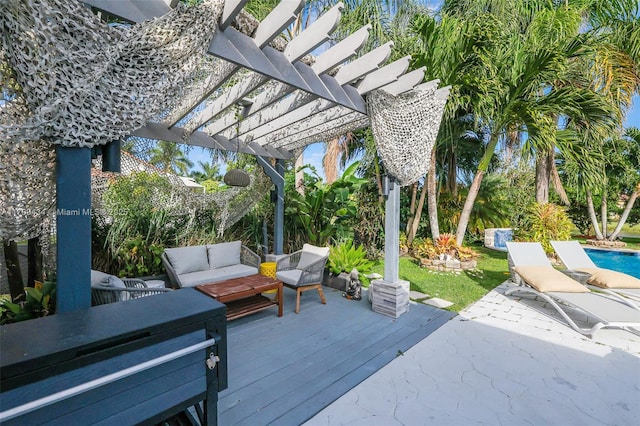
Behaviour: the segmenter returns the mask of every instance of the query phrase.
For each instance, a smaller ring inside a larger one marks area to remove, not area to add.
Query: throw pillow
[[[297,269],[304,269],[322,258],[328,256],[329,252],[329,247],[319,247],[309,244],[304,244],[303,247],[299,262],[298,261]]]
[[[165,249],[165,254],[178,275],[194,272],[209,270],[209,266],[207,256],[207,249],[205,245],[201,245],[199,246],[193,246]]]
[[[545,266],[517,266],[513,269],[524,281],[532,287],[541,292],[590,292],[587,288],[554,268]]]
[[[240,264],[241,245],[241,241],[234,241],[231,242],[208,245],[209,269],[215,269]]]
[[[620,272],[602,268],[581,268],[578,270],[591,274],[591,277],[588,278],[587,283],[596,286],[603,288],[611,288],[613,289],[618,288],[622,289],[627,288],[640,288],[640,279],[634,277]]]

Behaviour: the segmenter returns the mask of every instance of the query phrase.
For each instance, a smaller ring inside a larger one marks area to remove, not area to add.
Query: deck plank
[[[230,322],[228,326],[228,346],[229,388],[220,393],[218,406],[219,424],[230,425],[242,424],[259,425],[272,423],[283,424],[299,424],[310,418],[326,406],[395,358],[399,350],[405,351],[437,329],[455,315],[450,312],[419,304],[412,305],[410,311],[396,320],[373,312],[364,292],[362,301],[346,300],[339,292],[325,287],[327,304],[322,306],[316,293],[310,292],[302,296],[300,314],[294,314],[295,292],[285,290],[285,316],[278,318],[273,310],[268,310]]]

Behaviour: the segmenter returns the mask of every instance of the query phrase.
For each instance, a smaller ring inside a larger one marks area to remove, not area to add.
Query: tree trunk
[[[27,287],[35,287],[35,281],[43,282],[43,274],[42,255],[39,236],[28,240],[28,268]]]
[[[468,224],[475,201],[479,192],[480,186],[485,172],[481,170],[478,170],[469,189],[469,192],[462,210],[456,233],[456,240],[458,245],[462,245]]]
[[[551,164],[551,181],[554,188],[561,201],[564,205],[569,206],[570,202],[568,195],[567,195],[563,185],[554,160]]]
[[[616,227],[612,233],[608,238],[611,242],[617,238],[629,215],[631,211],[636,200],[640,194],[640,183],[636,189],[631,195],[628,200],[624,210],[620,218]]]
[[[4,254],[7,271],[7,273],[9,288],[12,301],[17,300],[20,296],[24,294],[24,286],[22,274],[20,266],[18,249],[16,242],[6,240],[3,241],[4,247]]]
[[[378,186],[379,203],[382,207],[381,206],[381,211],[384,211],[384,204],[385,202],[383,192],[382,182],[382,178],[379,165],[377,160],[377,156],[376,155],[376,159],[374,162],[374,166],[377,188]]]
[[[295,168],[295,188],[298,193],[302,195],[305,193],[304,188],[304,172],[299,170],[304,164],[304,159],[302,151],[296,160],[294,168]]]
[[[323,158],[323,166],[325,177],[325,181],[327,184],[331,184],[336,181],[338,172],[337,164],[340,152],[339,138],[334,138],[327,143],[324,157]]]
[[[425,183],[422,188],[420,195],[418,204],[416,208],[416,211],[410,232],[407,236],[407,241],[409,245],[412,243],[416,236],[419,225],[421,218],[421,214],[423,209],[427,186]]]
[[[471,185],[461,214],[456,233],[456,240],[459,245],[463,244],[464,239],[474,204],[478,194],[483,177],[487,170],[498,141],[498,133],[493,133],[483,156],[480,162],[478,169]]]
[[[606,182],[603,190],[601,208],[601,219],[602,227],[601,231],[603,239],[607,239],[608,230],[607,232],[608,218],[608,210],[607,201],[606,186]]]
[[[538,153],[536,160],[536,174],[535,178],[536,190],[536,203],[549,203],[549,190],[552,164],[554,160],[554,156],[553,151],[546,151],[546,150]]]
[[[594,231],[596,235],[596,239],[603,240],[604,238],[600,230],[599,223],[596,215],[594,206],[591,192],[590,190],[586,190],[587,207],[589,216],[591,220]]]
[[[455,196],[458,190],[457,179],[457,161],[455,153],[452,147],[449,157],[449,161],[447,177],[447,186],[450,193]],[[435,154],[431,153],[433,157],[431,163],[432,170],[435,172],[436,163]],[[435,152],[435,146],[434,149]]]
[[[409,216],[407,222],[405,233],[408,235],[412,226],[413,221],[415,216],[415,210],[417,194],[418,184],[416,181],[411,188],[411,200],[409,210]]]
[[[427,178],[425,183],[427,187],[427,203],[429,220],[432,238],[435,241],[439,236],[439,226],[437,210],[437,190],[436,167],[436,150],[434,148],[431,154],[431,166],[427,175]]]

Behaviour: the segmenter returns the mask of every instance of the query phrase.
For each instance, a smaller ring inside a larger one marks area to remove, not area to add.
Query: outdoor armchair
[[[640,327],[640,309],[630,301],[621,297],[613,299],[599,293],[591,292],[588,288],[554,268],[545,253],[540,243],[530,242],[506,242],[510,261],[513,265],[513,272],[521,279],[522,285],[506,290],[505,295],[510,295],[517,292],[531,293],[545,300],[561,315],[574,330],[582,334],[592,337],[595,332],[602,328],[622,328],[637,334]],[[591,328],[587,329],[579,327],[571,317],[572,312],[566,306],[572,307],[598,322]]]
[[[92,305],[99,305],[129,300],[142,297],[164,293],[173,290],[166,288],[148,288],[146,284],[143,280],[134,278],[118,278],[112,275],[105,274],[97,271],[92,271]]]
[[[585,283],[591,288],[612,295],[620,295],[632,299],[636,304],[640,304],[640,279],[634,277],[630,275],[604,268],[598,267],[589,257],[578,241],[550,241],[551,245],[567,269],[586,273],[588,276]]]
[[[304,244],[303,249],[281,258],[277,261],[276,268],[276,279],[282,281],[284,286],[294,289],[297,291],[295,312],[299,314],[301,293],[310,290],[316,289],[320,297],[322,303],[326,305],[326,299],[321,284],[322,279],[325,266],[328,259],[329,251],[329,247],[318,247],[308,244]]]

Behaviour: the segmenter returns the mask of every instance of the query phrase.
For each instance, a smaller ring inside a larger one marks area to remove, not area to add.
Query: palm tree
[[[585,86],[573,84],[569,70],[580,59],[589,57],[591,44],[596,34],[578,34],[584,10],[565,3],[559,6],[547,1],[528,1],[502,2],[498,0],[473,1],[463,0],[446,4],[444,11],[466,20],[481,17],[496,24],[494,37],[496,42],[490,49],[481,52],[485,73],[491,76],[491,85],[484,88],[484,92],[472,94],[472,108],[477,121],[483,123],[489,131],[489,137],[468,194],[455,235],[459,243],[463,241],[471,212],[482,181],[500,141],[505,141],[514,128],[527,136],[522,148],[531,155],[546,155],[557,147],[564,150],[574,146],[580,132],[588,128],[591,132],[609,130],[615,126],[615,111],[607,99]],[[558,129],[558,116],[571,125]]]
[[[150,163],[161,169],[165,172],[170,173],[185,175],[188,173],[189,168],[193,166],[193,163],[187,158],[185,154],[178,145],[172,142],[164,141],[159,141],[156,147],[150,151]]]
[[[199,164],[202,170],[203,171],[192,171],[191,176],[199,183],[201,183],[208,180],[217,181],[221,180],[220,165],[219,163],[213,163],[198,161]]]

